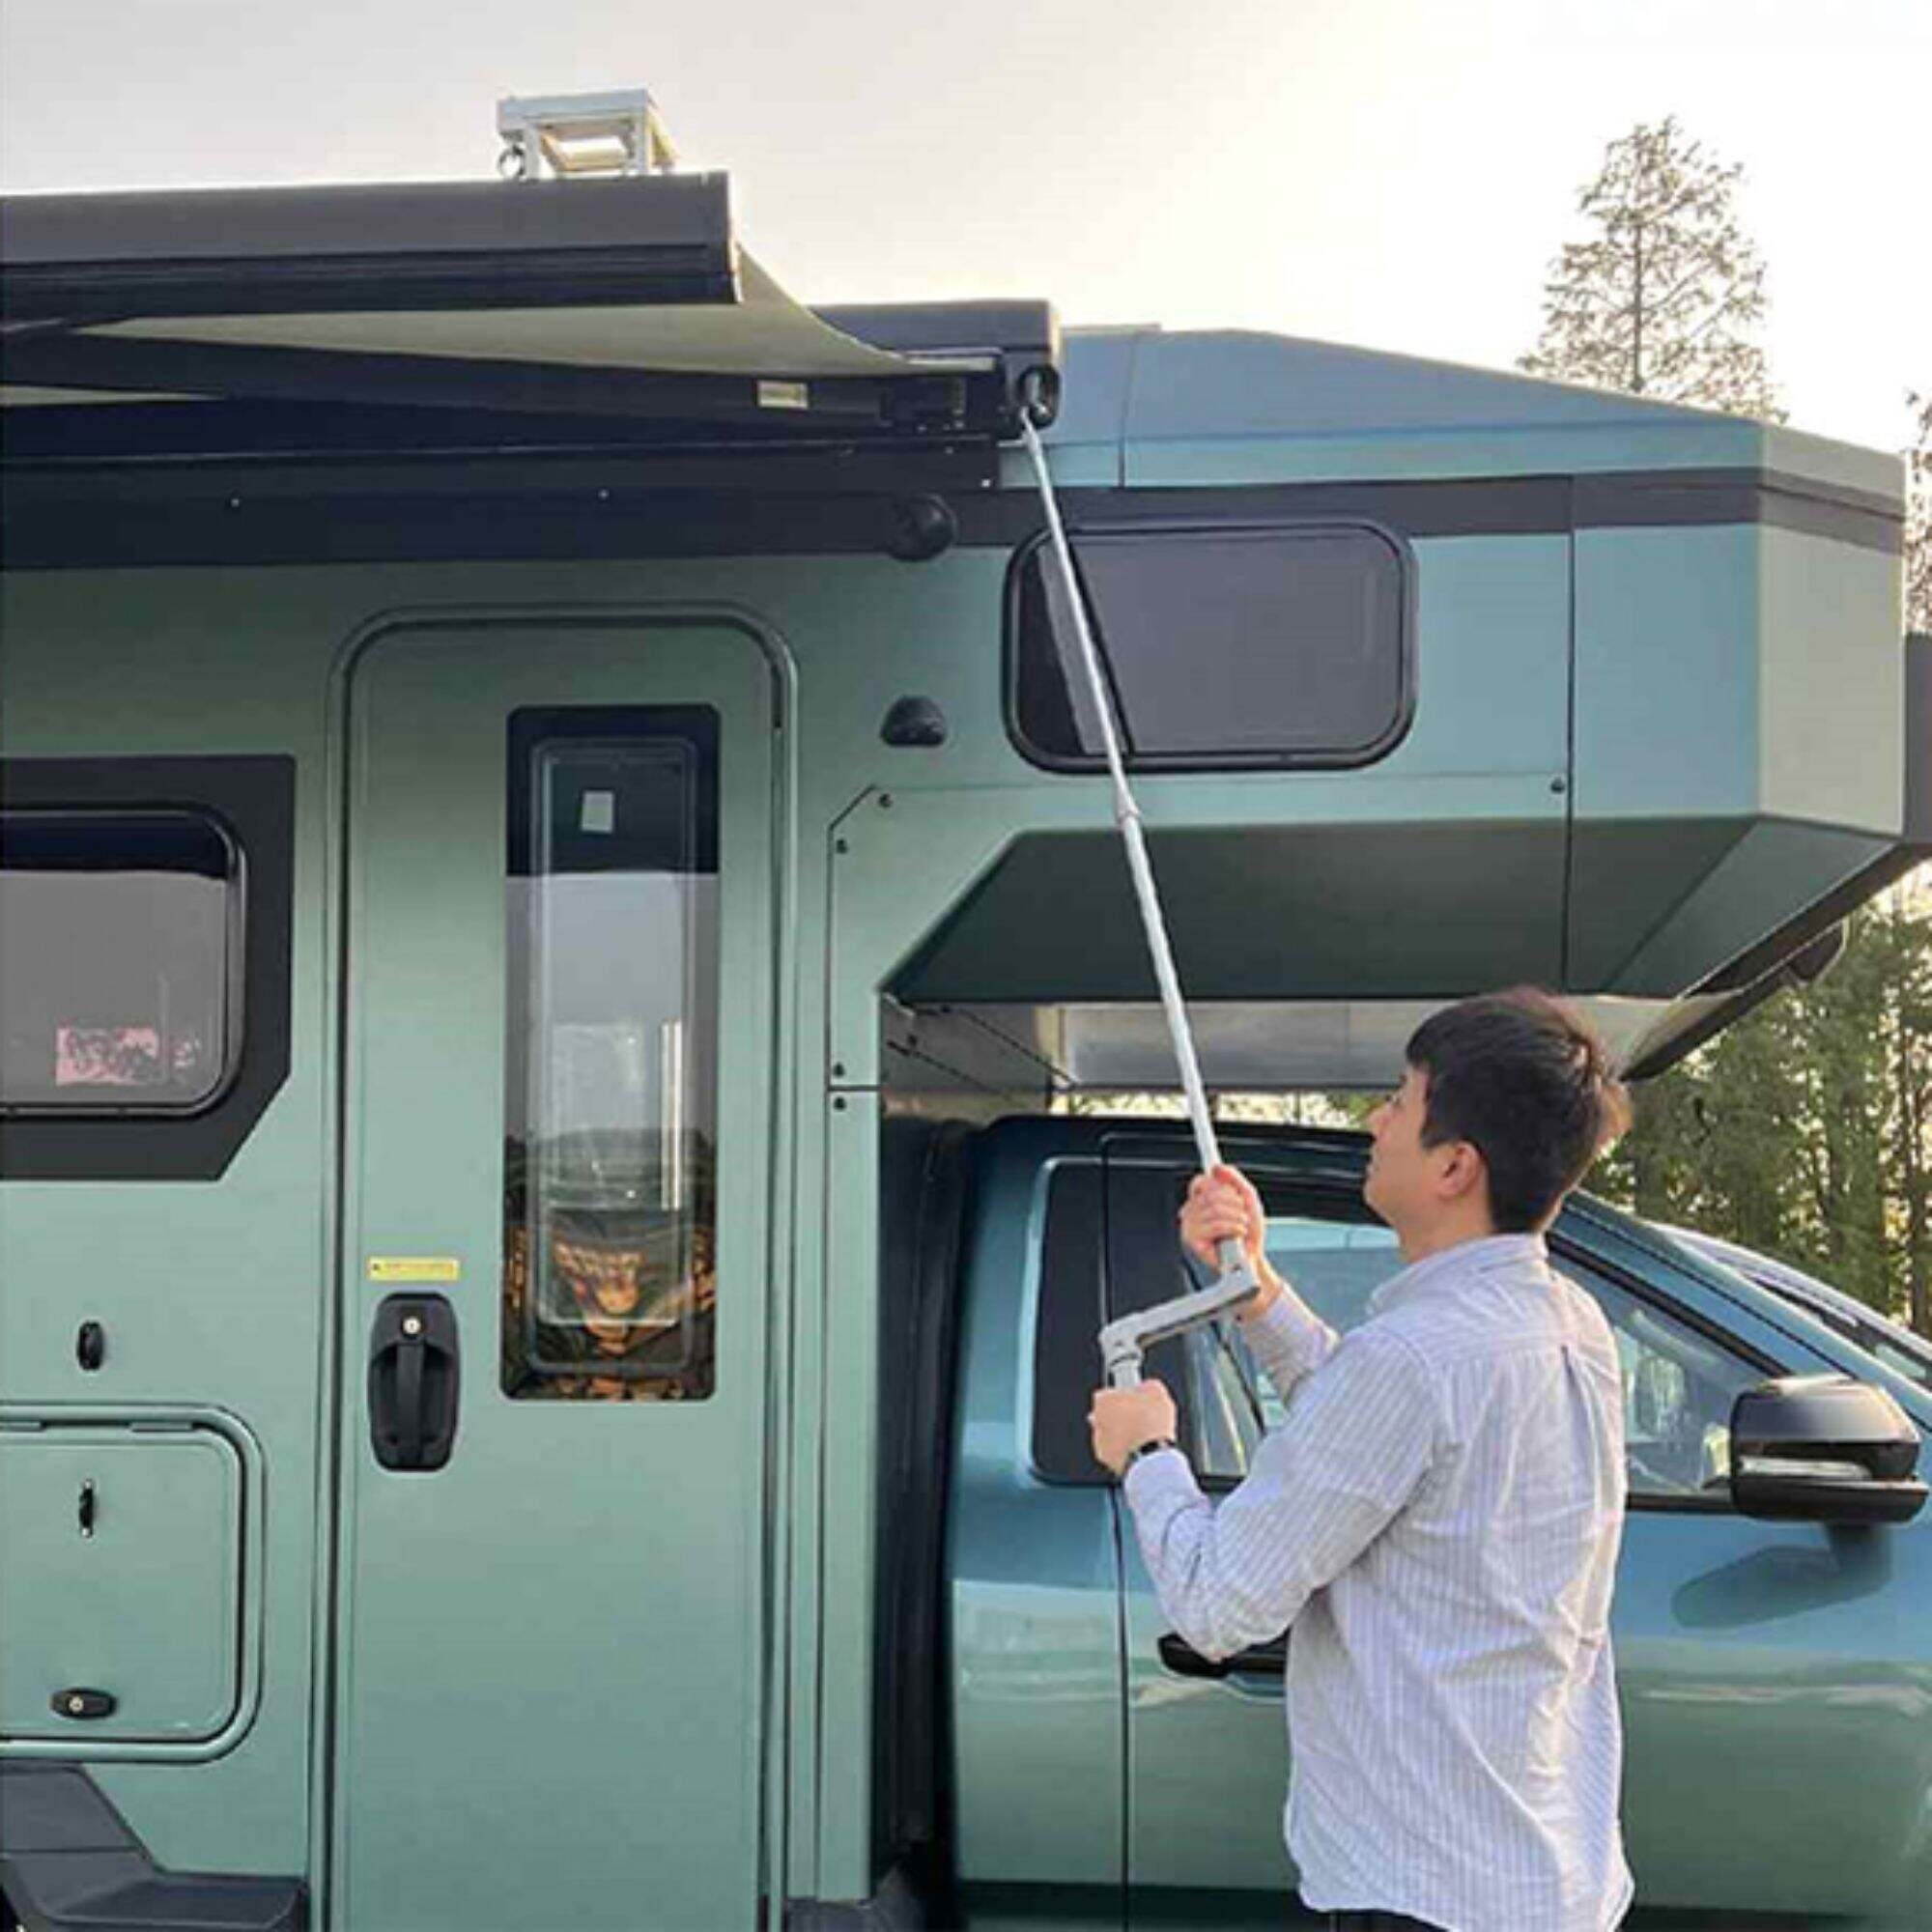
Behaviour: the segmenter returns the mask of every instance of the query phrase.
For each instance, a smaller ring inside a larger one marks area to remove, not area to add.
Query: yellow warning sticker
[[[367,1279],[377,1283],[456,1283],[462,1278],[461,1261],[453,1257],[372,1257],[367,1262]]]

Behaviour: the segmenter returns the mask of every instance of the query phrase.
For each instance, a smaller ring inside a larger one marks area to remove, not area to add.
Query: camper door
[[[752,1923],[756,1912],[764,1627],[763,1521],[774,963],[774,668],[756,636],[733,621],[396,628],[370,644],[353,671],[347,921],[345,1244],[332,1911],[337,1932]]]

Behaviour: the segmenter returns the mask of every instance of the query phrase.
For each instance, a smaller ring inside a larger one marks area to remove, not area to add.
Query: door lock
[[[459,1389],[458,1331],[454,1310],[441,1295],[399,1294],[386,1297],[378,1308],[372,1333],[368,1374],[368,1404],[373,1451],[381,1466],[398,1470],[430,1471],[442,1467],[449,1459],[457,1428]]]

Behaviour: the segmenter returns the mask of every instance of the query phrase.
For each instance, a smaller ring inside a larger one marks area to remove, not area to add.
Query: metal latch
[[[74,1720],[99,1719],[112,1715],[118,1707],[118,1700],[112,1693],[99,1690],[76,1687],[55,1692],[50,1701],[50,1707],[56,1715]]]

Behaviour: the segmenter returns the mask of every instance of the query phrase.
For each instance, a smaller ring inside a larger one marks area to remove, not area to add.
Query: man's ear
[[[1439,1172],[1440,1192],[1445,1200],[1462,1200],[1477,1190],[1487,1193],[1487,1166],[1479,1150],[1471,1142],[1459,1141],[1448,1144],[1444,1151],[1447,1156]]]

